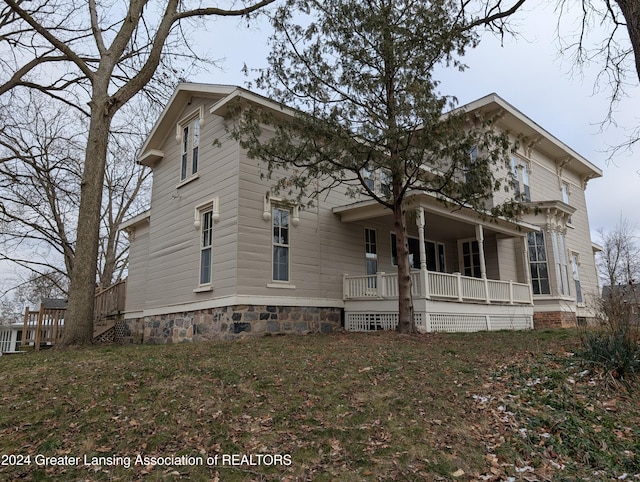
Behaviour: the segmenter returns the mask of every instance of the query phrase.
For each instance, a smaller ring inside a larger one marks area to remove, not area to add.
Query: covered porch
[[[533,300],[528,262],[527,233],[539,229],[531,224],[502,220],[483,220],[473,211],[459,207],[447,208],[432,197],[422,193],[415,193],[408,199],[408,232],[410,239],[411,282],[415,321],[419,331],[474,331],[504,329],[529,329],[533,327]],[[397,320],[398,283],[392,220],[388,211],[378,204],[365,201],[334,209],[344,222],[362,225],[365,231],[363,273],[343,274],[343,297],[345,305],[345,328],[354,331],[364,331],[395,328]],[[390,236],[388,243],[379,233],[389,230]]]

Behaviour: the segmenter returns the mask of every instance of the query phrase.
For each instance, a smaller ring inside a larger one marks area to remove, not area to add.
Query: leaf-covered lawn
[[[0,480],[60,480],[310,480],[611,480],[640,478],[640,418],[636,392],[611,392],[594,373],[588,372],[573,353],[578,349],[577,335],[570,331],[537,331],[404,336],[393,333],[267,337],[225,342],[156,346],[109,346],[67,351],[48,351],[0,358],[1,409],[0,413]]]

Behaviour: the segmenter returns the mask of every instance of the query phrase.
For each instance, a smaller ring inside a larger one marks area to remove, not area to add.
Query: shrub
[[[583,348],[580,354],[586,361],[610,374],[614,379],[624,382],[628,381],[640,372],[640,351],[639,320],[637,310],[639,306],[635,291],[635,285],[615,286],[611,289],[606,289],[603,297],[599,302],[598,313],[597,317],[599,326],[594,329],[586,329],[582,334],[581,339]]]

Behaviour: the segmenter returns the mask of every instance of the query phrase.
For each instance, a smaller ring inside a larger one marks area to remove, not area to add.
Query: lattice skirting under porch
[[[484,315],[441,313],[414,313],[414,319],[419,332],[468,332],[502,330],[523,330],[533,328],[532,317],[527,315]],[[345,328],[349,331],[363,331],[392,330],[397,327],[398,313],[345,313]]]
[[[115,338],[115,327],[114,327],[110,329],[109,329],[93,340],[94,344],[106,344],[113,343]]]

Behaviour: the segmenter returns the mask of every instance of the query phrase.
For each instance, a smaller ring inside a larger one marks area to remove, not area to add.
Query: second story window
[[[192,178],[196,178],[199,168],[200,154],[199,150],[201,130],[204,117],[204,107],[202,106],[197,110],[189,114],[177,123],[176,139],[180,142],[180,183],[186,182]]]
[[[531,197],[529,183],[529,172],[527,163],[515,156],[511,158],[511,170],[514,192],[517,199],[527,202],[531,201]]]
[[[181,181],[186,179],[188,171],[192,175],[196,174],[198,171],[199,149],[200,131],[200,118],[196,118],[189,121],[182,129],[182,134],[181,173]],[[189,170],[189,163],[191,165],[191,169]]]
[[[192,124],[192,128],[193,132],[192,137],[192,174],[197,173],[198,169],[198,152],[199,148],[200,128],[200,124],[199,119],[195,119]]]
[[[570,191],[569,184],[563,181],[561,189],[562,195],[562,200],[565,204],[570,205]],[[570,216],[567,221],[570,225],[572,222],[572,220]]]
[[[377,195],[384,197],[390,197],[391,193],[391,176],[388,171],[380,168],[375,169],[363,168],[361,172],[364,183],[368,189],[375,193]]]

